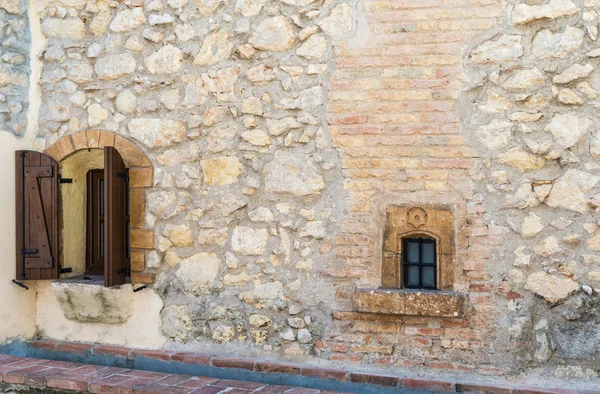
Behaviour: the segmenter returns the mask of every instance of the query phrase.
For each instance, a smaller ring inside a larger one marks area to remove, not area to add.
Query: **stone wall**
[[[599,345],[597,326],[600,236],[595,215],[600,204],[596,160],[600,153],[595,99],[600,85],[595,69],[598,1],[592,0],[366,0],[360,1],[268,0],[132,0],[113,2],[99,0],[68,6],[53,3],[39,12],[47,47],[43,55],[42,106],[35,149],[43,150],[64,136],[94,127],[124,136],[142,148],[154,166],[153,188],[147,189],[146,226],[155,230],[157,248],[146,255],[146,268],[157,275],[153,289],[165,304],[159,316],[162,333],[173,347],[204,347],[282,356],[314,356],[335,361],[497,374],[522,372],[531,367],[546,367],[558,377],[596,376]],[[356,311],[351,301],[356,290],[379,288],[382,282],[382,247],[388,206],[437,208],[452,212],[454,227],[450,290],[467,294],[465,317],[394,316]]]
[[[29,96],[29,53],[31,42],[26,3],[20,0],[7,0],[0,3],[0,32],[2,51],[0,58],[0,129],[10,132],[19,137],[25,135]]]
[[[313,345],[328,323],[333,291],[318,274],[329,264],[325,238],[332,236],[346,207],[339,152],[332,148],[327,125],[327,84],[335,67],[333,47],[335,41],[354,33],[354,6],[336,2],[314,6],[312,1],[293,0],[274,3],[252,0],[229,3],[218,1],[157,0],[124,2],[87,2],[71,6],[52,4],[39,11],[43,33],[48,38],[41,81],[42,101],[36,147],[43,150],[63,136],[91,128],[112,131],[137,143],[154,163],[154,187],[148,190],[146,224],[155,230],[157,249],[146,256],[146,268],[158,274],[154,290],[163,298],[162,334],[179,343],[203,341],[247,343],[298,354],[313,354]]]

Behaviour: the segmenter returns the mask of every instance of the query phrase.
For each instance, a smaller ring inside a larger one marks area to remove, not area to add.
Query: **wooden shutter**
[[[59,275],[58,188],[58,163],[50,157],[42,153],[30,151],[16,151],[16,280],[58,279]]]
[[[126,168],[123,160],[117,150],[112,147],[104,147],[105,162],[104,175],[105,182],[104,205],[105,203],[104,231],[105,235],[104,250],[104,274],[105,286],[113,286],[125,284],[127,275],[127,254],[126,231],[126,207],[127,179]]]

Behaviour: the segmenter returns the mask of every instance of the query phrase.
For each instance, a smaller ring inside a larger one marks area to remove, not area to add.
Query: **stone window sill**
[[[467,294],[443,291],[411,290],[401,289],[358,289],[354,292],[352,301],[354,310],[360,312],[375,313],[397,315],[406,315],[440,317],[464,317],[466,308]]]

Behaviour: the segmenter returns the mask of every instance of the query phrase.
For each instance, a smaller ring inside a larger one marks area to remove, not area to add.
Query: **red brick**
[[[57,350],[59,351],[72,353],[83,354],[87,351],[87,352],[91,352],[94,346],[90,344],[80,343],[75,343],[61,342],[57,344]]]
[[[348,381],[348,372],[342,370],[328,369],[308,367],[304,367],[302,370],[302,375],[307,376],[326,379],[331,379],[341,381]]]
[[[487,394],[509,394],[513,391],[509,386],[493,386],[485,384],[477,384],[461,383],[457,383],[455,389],[458,392],[479,392]]]
[[[358,383],[376,384],[380,385],[393,386],[397,386],[400,380],[398,377],[386,375],[365,374],[357,373],[350,373],[350,381]]]
[[[55,350],[57,345],[59,342],[58,341],[48,340],[36,340],[34,341],[29,341],[27,342],[29,346],[39,349],[50,350]]]
[[[574,390],[567,389],[551,388],[519,388],[514,390],[514,394],[573,394]]]
[[[90,393],[100,394],[109,393],[111,392],[113,386],[119,383],[134,379],[133,377],[129,376],[118,375],[115,375],[100,379],[89,384],[88,389]]]
[[[123,347],[111,346],[97,346],[93,348],[93,353],[96,354],[108,355],[113,356],[123,357],[127,357],[131,354],[131,349]]]
[[[186,364],[191,364],[210,365],[211,360],[214,356],[204,354],[196,353],[176,353],[171,355],[171,360],[175,362],[180,362]]]
[[[412,388],[425,389],[434,391],[447,392],[453,392],[453,383],[426,379],[422,379],[402,378],[402,386],[408,388]]]
[[[5,373],[3,381],[9,383],[22,384],[26,375],[38,372],[47,369],[47,368],[38,365],[34,365],[29,367],[20,369],[18,370]]]
[[[154,382],[155,380],[150,378],[138,377],[133,378],[116,384],[112,387],[110,392],[116,394],[130,394],[134,392],[134,390],[141,388],[145,386]]]
[[[252,371],[254,370],[254,361],[249,359],[236,358],[222,357],[218,357],[212,360],[212,365],[216,367],[225,368],[244,369]]]
[[[34,359],[23,358],[19,358],[18,361],[13,362],[8,364],[12,367],[16,367],[21,368],[29,367],[35,365],[40,365],[44,364],[48,362],[48,360]],[[48,367],[50,366],[44,365],[44,367]]]
[[[250,390],[255,390],[261,387],[266,386],[266,384],[262,383],[255,382],[251,382],[232,380],[223,379],[216,382],[210,385],[227,388],[232,387]]]
[[[279,394],[288,393],[290,389],[294,388],[289,386],[274,385],[270,385],[265,387],[264,387],[254,392],[254,393],[263,394]]]
[[[170,360],[171,353],[169,352],[157,350],[133,350],[132,352],[132,356],[135,357],[141,356],[140,357],[159,359],[159,360],[168,361]]]
[[[124,370],[123,372],[119,372],[119,375],[129,376],[133,377],[137,377],[155,379],[162,379],[170,375],[169,374],[165,373],[141,370],[134,370],[130,369],[128,370]]]
[[[52,360],[53,361],[48,361],[38,364],[46,367],[62,368],[72,370],[79,368],[83,366],[83,364],[69,362]]]
[[[161,385],[154,383],[155,384],[150,384],[134,391],[137,394],[156,394],[154,393],[163,394],[186,394],[193,390],[188,388],[171,386]]]
[[[23,384],[41,387],[45,385],[46,378],[50,376],[59,374],[65,372],[65,369],[55,368],[48,368],[37,372],[25,375],[24,377]]]
[[[206,386],[201,388],[200,388],[191,392],[190,394],[215,394],[219,393],[223,391],[223,387],[210,386]]]
[[[265,361],[264,362],[258,361],[255,364],[255,369],[257,372],[268,373],[277,373],[292,374],[297,375],[301,373],[301,368],[299,365],[278,363]]]
[[[46,386],[56,388],[67,390],[72,390],[77,391],[86,392],[91,379],[82,379],[80,375],[58,375],[47,377],[46,382]]]
[[[198,388],[215,382],[219,379],[207,377],[193,377],[177,385],[181,387],[194,388]]]
[[[192,378],[192,376],[186,375],[175,374],[173,375],[169,375],[164,378],[161,379],[156,381],[156,384],[165,385],[178,385]]]

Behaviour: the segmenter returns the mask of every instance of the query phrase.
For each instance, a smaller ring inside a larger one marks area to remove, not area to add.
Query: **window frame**
[[[400,274],[402,288],[418,290],[438,290],[437,278],[438,276],[437,239],[421,236],[417,238],[413,237],[403,237],[401,240],[402,245],[401,250],[401,255],[399,267],[401,271]],[[423,260],[423,244],[433,244],[433,263],[425,263]],[[423,284],[424,267],[433,267],[433,286],[427,286]],[[419,277],[419,282],[417,286],[409,284],[409,273],[410,267],[418,267]],[[417,263],[410,262],[410,255],[408,252],[410,243],[418,243],[418,259]]]

